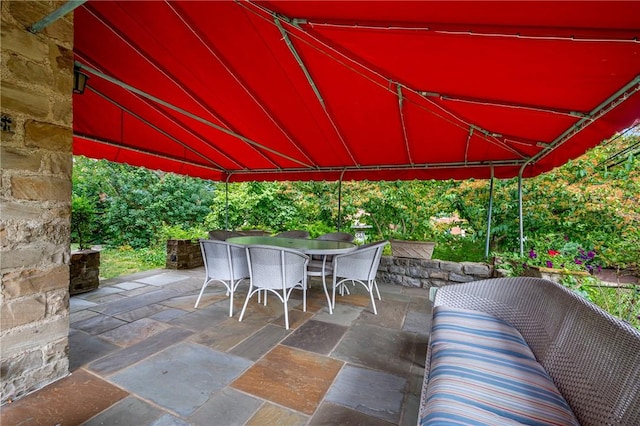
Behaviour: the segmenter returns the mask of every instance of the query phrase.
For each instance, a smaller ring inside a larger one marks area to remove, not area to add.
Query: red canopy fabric
[[[328,1],[130,1],[90,2],[75,10],[75,59],[90,77],[85,93],[74,95],[74,153],[215,180],[369,180],[479,178],[516,176],[525,163],[524,177],[536,176],[577,156],[640,119],[640,2]]]

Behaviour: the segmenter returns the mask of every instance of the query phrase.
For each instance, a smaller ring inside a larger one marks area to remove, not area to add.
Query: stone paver
[[[339,374],[334,385],[327,395],[326,400],[335,404],[343,405],[372,416],[397,424],[400,420],[402,402],[406,379],[391,374],[353,366],[347,365]]]
[[[174,327],[155,335],[137,344],[110,354],[88,365],[90,370],[102,375],[108,375],[119,370],[151,356],[161,350],[185,339],[193,333],[190,331]]]
[[[121,425],[139,425],[152,424],[163,416],[165,412],[148,403],[134,397],[128,397],[84,423],[83,426]]]
[[[307,312],[302,312],[301,292],[294,292],[289,308],[291,330],[284,330],[283,304],[271,295],[268,305],[258,304],[255,296],[249,303],[242,322],[238,321],[248,286],[243,284],[234,298],[234,316],[228,317],[229,299],[220,286],[207,289],[197,309],[193,307],[204,278],[204,268],[178,271],[154,270],[109,280],[97,290],[70,297],[70,369],[73,375],[2,408],[2,424],[117,424],[143,426],[229,425],[260,426],[265,424],[312,425],[414,426],[417,420],[431,310],[426,289],[412,289],[379,283],[383,301],[376,300],[379,315],[373,315],[368,294],[363,288],[349,286],[352,295],[338,296],[333,315],[329,315],[326,299],[320,283],[313,282],[307,298]]]
[[[262,405],[263,401],[230,388],[226,388],[213,396],[196,411],[189,419],[193,424],[200,425],[217,424],[224,425],[244,424],[258,409]]]
[[[180,343],[161,352],[135,365],[120,371],[112,376],[111,380],[122,388],[152,401],[183,416],[190,416],[200,407],[216,392],[221,390],[236,378],[252,364],[248,361],[242,358],[209,349],[203,346],[191,343]]]
[[[190,278],[188,275],[184,275],[179,273],[172,272],[169,272],[135,280],[138,281],[136,282],[157,286],[162,286],[182,280]]]
[[[282,342],[282,344],[293,347],[324,355],[328,355],[337,344],[347,330],[347,327],[321,321],[309,320],[295,331]]]

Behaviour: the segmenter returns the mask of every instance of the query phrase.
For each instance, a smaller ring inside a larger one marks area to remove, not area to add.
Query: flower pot
[[[585,271],[577,271],[562,269],[551,268],[536,266],[526,266],[524,272],[523,276],[528,276],[542,278],[558,283],[560,283],[563,278],[569,276],[573,276],[577,278],[585,277],[591,275]]]
[[[431,259],[435,246],[435,242],[420,241],[390,240],[392,253],[394,257],[414,258],[421,259]]]

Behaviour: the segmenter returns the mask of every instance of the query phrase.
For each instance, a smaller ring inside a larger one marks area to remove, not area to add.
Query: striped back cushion
[[[532,425],[579,425],[575,416],[547,373],[537,361],[521,335],[515,328],[503,321],[482,312],[440,306],[435,309],[431,340],[431,366],[424,410],[420,425],[449,424],[493,425],[525,424]]]

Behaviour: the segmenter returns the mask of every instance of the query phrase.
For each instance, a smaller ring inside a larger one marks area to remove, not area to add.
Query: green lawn
[[[100,275],[100,279],[107,279],[142,271],[164,267],[166,258],[165,247],[159,247],[157,248],[148,248],[135,250],[130,248],[106,248],[101,250]]]

